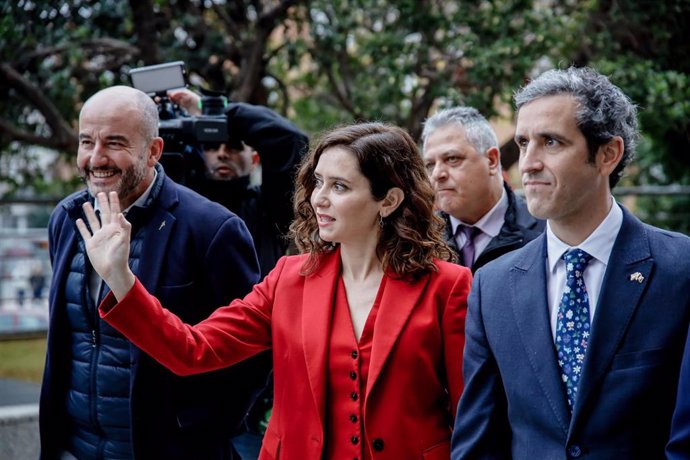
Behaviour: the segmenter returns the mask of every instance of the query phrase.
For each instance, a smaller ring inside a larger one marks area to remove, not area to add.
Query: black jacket
[[[482,266],[495,259],[509,252],[521,247],[541,234],[545,227],[545,221],[533,217],[528,211],[525,201],[514,193],[505,182],[504,186],[508,199],[508,207],[504,219],[504,223],[498,235],[491,240],[489,244],[476,259],[471,269],[473,273]],[[446,241],[459,257],[460,252],[453,234],[453,230],[450,220],[450,216],[444,212],[440,212],[446,224],[444,237]]]
[[[303,155],[308,149],[308,137],[289,121],[266,107],[242,103],[230,103],[226,111],[230,141],[241,141],[251,146],[258,152],[261,162],[262,182],[260,186],[250,186],[249,176],[229,181],[216,181],[203,178],[195,188],[203,195],[223,205],[243,219],[253,238],[263,277],[274,267],[278,259],[285,254],[288,246],[287,234],[289,226],[293,218],[292,201],[295,173]]]

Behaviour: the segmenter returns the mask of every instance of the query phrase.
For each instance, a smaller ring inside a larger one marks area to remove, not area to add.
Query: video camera
[[[201,106],[202,116],[191,116],[170,100],[167,95],[168,90],[186,88],[186,83],[184,63],[180,61],[130,69],[129,74],[134,87],[150,95],[158,106],[159,118],[159,135],[164,139],[164,150],[160,161],[169,177],[181,184],[190,185],[201,178],[205,172],[202,152],[204,147],[218,148],[219,144],[228,142],[227,119],[223,112],[228,100],[224,96],[207,91],[202,91]]]

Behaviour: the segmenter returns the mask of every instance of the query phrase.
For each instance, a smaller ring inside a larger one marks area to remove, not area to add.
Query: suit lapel
[[[373,387],[380,376],[386,361],[397,339],[401,333],[429,280],[429,274],[412,284],[401,279],[387,278],[385,289],[381,298],[378,315],[375,321],[367,387],[365,393],[365,398],[369,395]]]
[[[136,275],[149,292],[157,295],[157,290],[166,252],[170,247],[169,243],[172,236],[176,220],[175,216],[170,212],[179,202],[177,192],[171,180],[165,176],[159,193],[157,204],[153,204],[152,214],[147,220],[147,231],[142,246],[142,251]]]
[[[318,270],[305,278],[303,298],[302,325],[302,337],[309,383],[320,420],[321,426],[325,426],[325,396],[328,346],[335,290],[340,272],[340,253],[339,249],[332,253],[324,256]]]
[[[457,245],[457,242],[454,236],[452,224],[450,220],[450,216],[444,212],[440,212],[440,215],[443,219],[445,223],[444,230],[444,237],[445,241],[455,253],[457,257],[460,255],[460,251]]]
[[[147,289],[151,292],[155,294],[163,265],[165,256],[176,220],[175,217],[163,208],[157,208],[151,217],[147,232],[142,245],[142,251],[136,275]]]
[[[514,266],[509,275],[510,288],[512,295],[511,305],[520,338],[525,349],[530,365],[545,396],[545,400],[551,408],[563,432],[567,433],[570,417],[564,390],[556,357],[550,324],[546,282],[546,238],[543,234],[528,246],[532,248],[520,262]]]
[[[653,274],[654,264],[649,247],[646,231],[640,221],[623,209],[624,216],[622,225],[612,250],[604,277],[592,327],[592,333],[583,368],[583,372],[573,413],[573,421],[586,405],[608,369],[625,334],[643,293]]]

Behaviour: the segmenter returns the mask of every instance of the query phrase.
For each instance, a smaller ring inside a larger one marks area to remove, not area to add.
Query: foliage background
[[[267,105],[284,114],[312,135],[335,124],[363,120],[381,120],[401,125],[418,137],[424,119],[439,107],[454,104],[471,104],[490,117],[512,121],[511,95],[516,88],[546,68],[588,64],[605,73],[639,105],[643,137],[636,162],[621,185],[663,184],[690,184],[690,29],[690,0],[643,1],[621,0],[499,0],[487,1],[411,0],[128,0],[18,0],[0,5],[0,194],[7,196],[60,196],[79,186],[73,178],[77,120],[81,103],[100,88],[116,84],[129,84],[128,71],[135,67],[176,60],[185,61],[192,85],[224,92],[233,100]],[[690,197],[638,198],[635,210],[647,219],[690,233]],[[503,147],[503,166],[510,166],[517,157],[511,141]],[[46,149],[59,152],[57,159],[46,164]]]

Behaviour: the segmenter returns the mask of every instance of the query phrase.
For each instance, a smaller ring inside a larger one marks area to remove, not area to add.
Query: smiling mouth
[[[96,179],[105,179],[116,176],[119,172],[118,170],[113,170],[110,169],[106,170],[90,170],[89,172],[90,176]]]

